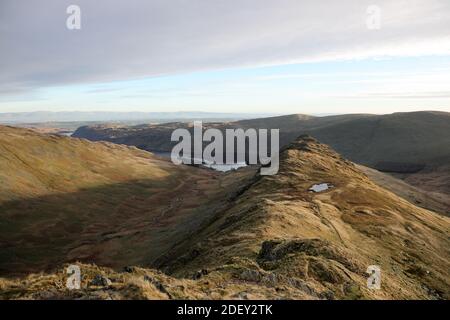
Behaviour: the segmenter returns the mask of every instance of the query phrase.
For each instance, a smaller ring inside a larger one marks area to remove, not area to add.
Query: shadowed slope
[[[365,173],[370,179],[386,189],[391,191],[397,195],[420,207],[439,213],[450,215],[450,197],[444,193],[441,193],[429,190],[424,190],[409,184],[393,176],[361,165],[357,165],[358,169]],[[445,180],[445,175],[439,177]],[[417,178],[423,174],[417,174]],[[433,190],[440,190],[438,187]]]
[[[38,134],[29,130],[4,127],[0,127],[0,250],[0,275],[21,274],[34,271],[48,270],[66,261],[82,260],[112,267],[122,267],[129,264],[148,265],[171,246],[198,228],[201,224],[210,219],[209,213],[226,203],[227,193],[232,193],[253,172],[251,168],[232,175],[220,175],[215,172],[187,166],[176,166],[147,152],[135,148],[106,143],[94,143],[84,140]]]

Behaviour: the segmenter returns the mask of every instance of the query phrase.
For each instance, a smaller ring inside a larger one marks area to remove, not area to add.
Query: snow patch
[[[316,192],[316,193],[325,191],[333,187],[333,185],[328,183],[323,183],[319,184],[316,184],[312,186],[312,187],[307,190],[311,191]]]

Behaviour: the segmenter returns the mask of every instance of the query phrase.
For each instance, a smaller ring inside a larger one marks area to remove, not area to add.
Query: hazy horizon
[[[198,111],[166,112],[154,112],[122,111],[112,112],[104,111],[34,111],[30,112],[0,112],[0,124],[24,124],[55,123],[72,122],[76,123],[81,122],[129,122],[132,124],[149,122],[150,121],[161,123],[165,122],[202,120],[205,121],[233,121],[294,115],[295,114],[257,113],[242,113],[206,112]],[[311,113],[306,115],[316,117],[320,117],[346,115],[345,113]],[[436,110],[421,110],[416,112],[444,112]],[[373,113],[366,113],[373,115],[387,115],[392,113],[377,114]]]

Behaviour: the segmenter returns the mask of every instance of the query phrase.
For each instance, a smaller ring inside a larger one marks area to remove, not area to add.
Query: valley
[[[305,115],[291,115],[223,123],[213,122],[204,124],[205,128],[215,128],[223,131],[228,128],[280,129],[280,146],[286,145],[293,141],[302,134],[308,134],[331,147],[348,159],[362,165],[390,173],[416,187],[433,192],[442,193],[448,196],[450,192],[450,186],[448,176],[448,163],[450,163],[450,114],[443,112],[424,111],[422,112],[398,113],[383,115],[357,114],[317,117]],[[157,125],[122,126],[101,125],[80,127],[72,136],[84,138],[94,141],[108,141],[121,144],[130,145],[152,152],[170,152],[175,144],[170,141],[171,132],[176,128],[193,129],[188,123],[168,123]]]
[[[211,170],[182,166],[174,166],[171,162],[135,148],[106,143],[94,143],[76,139],[38,134],[30,130],[2,127],[0,138],[0,214],[0,276],[17,275],[50,269],[60,263],[74,260],[95,262],[105,266],[121,268],[129,264],[148,264],[171,246],[209,219],[208,215],[211,210],[226,203],[227,194],[240,188],[249,173],[242,171],[232,177],[226,175],[222,176]]]
[[[135,147],[38,133],[24,129],[1,127],[0,247],[0,298],[63,299],[70,298],[93,299],[399,299],[449,299],[450,219],[442,212],[434,212],[421,208],[393,182],[383,182],[369,170],[356,165],[312,137],[304,135],[285,145],[280,154],[280,172],[273,176],[261,176],[256,165],[224,173],[191,166],[176,166],[168,160]],[[78,263],[83,273],[83,290],[71,291],[59,284],[66,278],[64,266],[69,263]],[[366,267],[376,264],[382,269],[382,290],[374,291],[366,287]],[[429,197],[428,208],[443,209],[443,203]],[[108,279],[108,285],[93,285],[93,279],[100,276]],[[328,183],[329,189],[310,191],[312,186]],[[390,183],[393,192],[383,188]]]
[[[369,313],[387,315],[386,304],[392,305],[404,316],[445,306],[450,297],[450,0],[378,1],[247,0],[243,1],[134,0],[130,1],[30,1],[0,0],[0,301],[3,314],[31,313],[62,316],[120,315],[185,319],[245,318],[251,313],[255,318],[286,319],[307,314],[362,317]],[[159,300],[140,303],[86,303],[73,302],[60,313],[49,300],[126,300]],[[399,303],[387,303],[382,300],[407,300]]]

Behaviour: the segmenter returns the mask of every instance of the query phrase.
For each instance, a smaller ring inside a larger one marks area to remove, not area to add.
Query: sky
[[[403,111],[428,110],[450,111],[450,0],[314,0],[126,0],[0,0],[0,112],[59,111],[134,111],[162,112],[187,111],[265,113],[387,113]],[[71,4],[80,7],[80,29],[67,29],[67,20],[74,16],[66,10]]]

